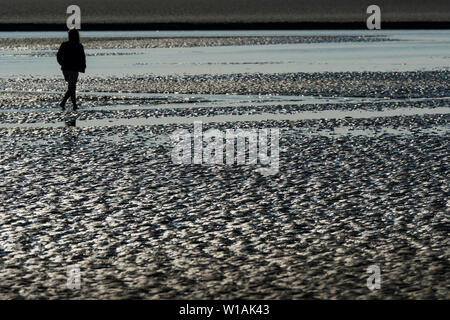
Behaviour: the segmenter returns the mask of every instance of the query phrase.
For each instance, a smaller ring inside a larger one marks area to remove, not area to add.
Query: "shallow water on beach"
[[[146,117],[93,119],[83,120],[77,120],[77,113],[65,116],[65,121],[53,122],[23,123],[19,124],[1,123],[0,128],[54,128],[71,126],[75,126],[83,128],[90,127],[138,126],[160,125],[171,124],[193,124],[196,120],[205,123],[242,122],[267,121],[290,121],[309,120],[332,119],[342,119],[346,118],[363,119],[382,117],[435,115],[450,114],[450,108],[446,107],[439,107],[437,108],[400,108],[391,110],[375,111],[353,110],[349,111],[339,110],[313,111],[307,111],[285,114],[263,113],[247,115],[228,114],[224,115],[206,116],[194,116]],[[450,126],[443,126],[444,133],[449,133]],[[165,106],[170,108],[170,105]]]
[[[393,103],[406,101],[401,99],[362,97],[343,97],[335,96],[331,97],[321,96],[304,96],[263,94],[257,95],[223,94],[205,94],[157,93],[135,92],[99,92],[91,91],[81,93],[78,97],[86,97],[107,96],[113,98],[117,97],[134,98],[145,98],[147,101],[164,102],[163,104],[139,105],[134,104],[128,105],[110,105],[107,109],[122,110],[138,109],[179,108],[190,108],[194,106],[206,106],[209,108],[229,106],[262,106],[275,104],[280,106],[285,105],[336,104],[359,103],[375,103],[388,102]],[[38,92],[40,94],[62,94],[57,91],[0,90],[0,93],[14,93],[21,94]],[[0,112],[14,112],[19,110],[15,105],[8,108],[1,108]],[[428,98],[408,98],[407,102],[417,102],[431,100]],[[437,97],[432,100],[448,100],[450,97]],[[49,106],[44,110],[59,110],[59,108]],[[27,111],[27,108],[20,108],[20,111]]]
[[[365,30],[351,31],[189,31],[184,32],[180,31],[104,32],[83,32],[82,37],[200,37],[249,36],[309,36],[313,35],[356,36],[370,35],[385,36],[392,41],[316,43],[226,46],[171,48],[98,49],[86,49],[89,76],[99,76],[149,74],[163,75],[174,74],[208,74],[255,73],[310,72],[380,71],[406,71],[448,69],[450,65],[450,34],[445,30],[383,30],[372,32]],[[54,56],[55,52],[48,50],[0,50],[0,77],[13,77],[26,75],[41,76],[54,76],[61,74]],[[11,38],[38,37],[42,38],[65,37],[65,33],[46,32],[32,33],[2,32],[0,38]]]

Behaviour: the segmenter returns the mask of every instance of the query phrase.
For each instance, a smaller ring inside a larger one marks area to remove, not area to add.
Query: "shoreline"
[[[87,37],[83,38],[83,44],[86,49],[114,49],[159,48],[204,47],[227,46],[262,45],[287,44],[316,43],[364,42],[385,41],[395,41],[384,35],[312,35],[308,36],[221,36],[199,37]],[[0,50],[57,50],[64,38],[0,38]]]

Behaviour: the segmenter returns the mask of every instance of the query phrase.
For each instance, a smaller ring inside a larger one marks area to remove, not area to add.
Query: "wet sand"
[[[80,83],[81,110],[62,112],[56,108],[65,84],[58,78],[0,78],[0,229],[0,298],[141,299],[373,299],[448,299],[449,258],[448,243],[449,202],[448,198],[449,128],[449,71],[401,72],[200,75],[158,77],[153,75],[103,78],[85,77]],[[176,117],[191,119],[242,116],[244,121],[216,121],[204,124],[204,128],[280,128],[280,172],[268,177],[260,174],[257,166],[242,165],[238,166],[177,165],[172,163],[170,134],[181,127],[192,131],[192,124],[171,122]],[[298,120],[304,112],[356,112],[360,110],[375,112],[371,117],[328,116]],[[382,288],[372,292],[366,287],[367,267],[375,264],[381,267]],[[81,290],[70,291],[66,286],[68,265],[79,265],[81,269]],[[165,124],[115,125],[116,119],[168,119]],[[414,110],[411,114],[390,115],[385,112],[406,109]],[[257,121],[257,115],[274,115],[263,121]],[[283,120],[273,120],[281,115],[293,116]],[[84,121],[90,125],[77,126]]]
[[[364,72],[316,73],[251,74],[203,75],[171,75],[167,76],[143,75],[116,77],[95,77],[83,76],[77,86],[81,92],[108,92],[127,93],[167,93],[190,94],[223,94],[262,95],[323,96],[394,98],[429,98],[450,96],[449,71],[414,71],[410,72]],[[45,78],[35,77],[28,79],[20,78],[0,78],[0,90],[11,91],[63,91],[65,86],[60,77]],[[29,104],[34,101],[27,102],[28,93],[21,99],[19,94],[16,99],[20,99]],[[5,106],[10,102],[4,101],[0,106]],[[38,92],[36,99],[41,96]]]

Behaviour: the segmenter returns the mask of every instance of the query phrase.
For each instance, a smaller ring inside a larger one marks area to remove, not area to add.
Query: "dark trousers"
[[[66,106],[65,105],[70,96],[73,106],[76,107],[76,82],[69,82],[68,85],[68,90],[67,90],[63,99],[61,103],[62,106]]]

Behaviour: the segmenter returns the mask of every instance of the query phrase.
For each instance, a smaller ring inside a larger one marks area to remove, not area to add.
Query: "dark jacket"
[[[57,56],[57,60],[60,65],[62,70],[69,71],[85,72],[86,66],[86,60],[83,46],[81,43],[71,42],[67,41],[67,42],[62,43],[58,51]]]

